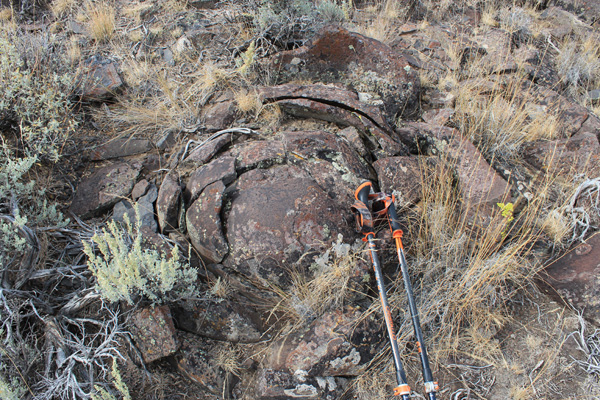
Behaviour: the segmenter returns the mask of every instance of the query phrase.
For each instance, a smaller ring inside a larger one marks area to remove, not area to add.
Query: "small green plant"
[[[502,217],[506,220],[507,224],[508,223],[514,220],[514,215],[513,217],[514,211],[514,207],[513,203],[497,203],[497,206],[500,208]]]
[[[22,399],[26,391],[26,389],[21,386],[19,382],[15,379],[10,381],[6,380],[0,375],[0,398],[4,400],[17,400]]]
[[[35,181],[28,179],[30,171],[38,158],[34,156],[30,157],[18,158],[3,144],[0,151],[0,265],[7,266],[16,261],[15,256],[23,253],[27,246],[27,240],[24,234],[38,227],[51,226],[64,227],[69,223],[58,210],[55,204],[49,204],[45,197],[45,190],[37,186]]]
[[[113,360],[111,371],[111,375],[113,380],[113,384],[116,389],[121,396],[122,400],[131,400],[131,397],[128,386],[123,381],[119,370],[117,364],[116,360]],[[118,400],[115,396],[100,386],[96,384],[95,388],[98,394],[91,394],[92,400]]]
[[[74,80],[74,74],[67,72],[59,73],[57,64],[61,61],[50,52],[51,43],[36,46],[27,42],[27,36],[6,30],[0,32],[0,91],[3,95],[0,99],[0,124],[16,128],[17,138],[29,155],[38,157],[39,160],[57,161],[64,142],[78,125],[71,112],[72,107],[69,98]]]
[[[238,64],[238,71],[240,75],[245,76],[252,65],[254,61],[255,53],[255,43],[253,40],[250,44],[247,50],[243,53],[241,55],[240,59],[236,60]]]
[[[102,232],[93,236],[92,241],[101,254],[97,255],[90,243],[84,242],[84,251],[88,258],[87,264],[97,281],[97,288],[103,298],[111,302],[125,301],[131,305],[141,296],[155,303],[173,300],[191,295],[194,291],[197,273],[194,269],[181,262],[178,247],[174,247],[168,257],[153,249],[144,249],[140,229],[141,223],[139,213],[136,208],[136,221],[132,224],[125,215],[125,227],[114,221],[109,222]]]

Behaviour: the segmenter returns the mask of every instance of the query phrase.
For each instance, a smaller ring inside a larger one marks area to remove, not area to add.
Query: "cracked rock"
[[[225,187],[222,181],[218,181],[207,186],[189,208],[186,214],[186,224],[189,236],[193,246],[200,254],[204,258],[209,262],[214,263],[220,263],[228,252],[229,247],[222,231],[222,225],[220,216],[222,204],[223,194]]]

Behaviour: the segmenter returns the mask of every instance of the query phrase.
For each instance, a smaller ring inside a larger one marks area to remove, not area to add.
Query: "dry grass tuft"
[[[106,1],[103,1],[95,3],[90,2],[86,3],[87,28],[90,35],[93,39],[100,43],[109,41],[114,36],[116,27],[116,13],[114,7]]]
[[[262,103],[259,97],[255,92],[242,89],[234,93],[234,98],[237,105],[238,110],[243,113],[252,113],[256,114],[260,111],[262,107]]]
[[[565,40],[561,46],[556,61],[558,73],[566,86],[568,93],[572,96],[579,98],[589,90],[594,89],[600,82],[600,47],[598,37],[593,36],[589,37],[586,36],[585,41],[583,38],[574,41],[570,39]]]
[[[75,0],[55,0],[51,3],[50,8],[55,16],[59,18],[71,12],[76,8],[79,3]]]
[[[13,14],[11,9],[7,7],[5,8],[1,8],[0,11],[0,22],[7,22],[12,20],[12,18]]]
[[[487,160],[497,159],[514,162],[520,155],[521,147],[526,143],[542,139],[556,139],[561,136],[557,116],[532,106],[523,100],[527,95],[523,79],[516,77],[503,84],[497,84],[492,90],[492,94],[487,94],[488,87],[480,84],[481,80],[474,78],[471,85],[462,85],[458,91],[455,109],[456,113],[454,119],[462,133],[476,144]]]
[[[280,301],[272,308],[271,315],[280,315],[290,323],[291,330],[295,330],[310,321],[322,315],[327,311],[342,306],[346,298],[352,291],[351,279],[356,273],[359,256],[358,250],[347,244],[343,243],[343,239],[340,234],[336,243],[324,253],[316,258],[311,268],[314,276],[310,277],[302,273],[292,273],[292,284],[289,290],[275,289]]]

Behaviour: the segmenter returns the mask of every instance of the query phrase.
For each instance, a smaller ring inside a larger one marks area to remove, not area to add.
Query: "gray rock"
[[[124,157],[146,153],[152,149],[152,145],[150,141],[145,139],[130,139],[118,138],[110,141],[94,149],[91,153],[91,159],[94,161],[105,160]]]
[[[97,216],[111,208],[122,199],[126,197],[131,193],[132,189],[142,167],[140,164],[131,164],[120,162],[100,168],[86,178],[78,185],[70,210],[77,215],[84,219]]]
[[[250,343],[259,342],[262,334],[260,318],[253,310],[243,307],[239,302],[226,299],[218,299],[213,301],[209,300],[190,300],[182,302],[173,311],[174,318],[179,329],[202,336],[223,341]]]
[[[158,195],[158,189],[155,185],[151,184],[146,194],[140,198],[137,202],[138,210],[140,214],[140,221],[142,227],[147,227],[150,231],[155,232],[158,230],[158,226],[157,222],[155,218],[155,211],[154,204],[157,199]]]

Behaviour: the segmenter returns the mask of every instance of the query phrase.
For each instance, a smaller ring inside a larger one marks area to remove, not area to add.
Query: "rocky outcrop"
[[[386,45],[374,39],[334,26],[324,27],[310,43],[295,50],[283,52],[275,57],[274,65],[279,71],[279,79],[284,82],[301,78],[324,83],[340,83],[348,85],[358,92],[371,93],[374,97],[372,101],[382,103],[389,121],[393,121],[396,115],[410,115],[415,113],[420,87],[419,79],[408,58],[393,51]]]

